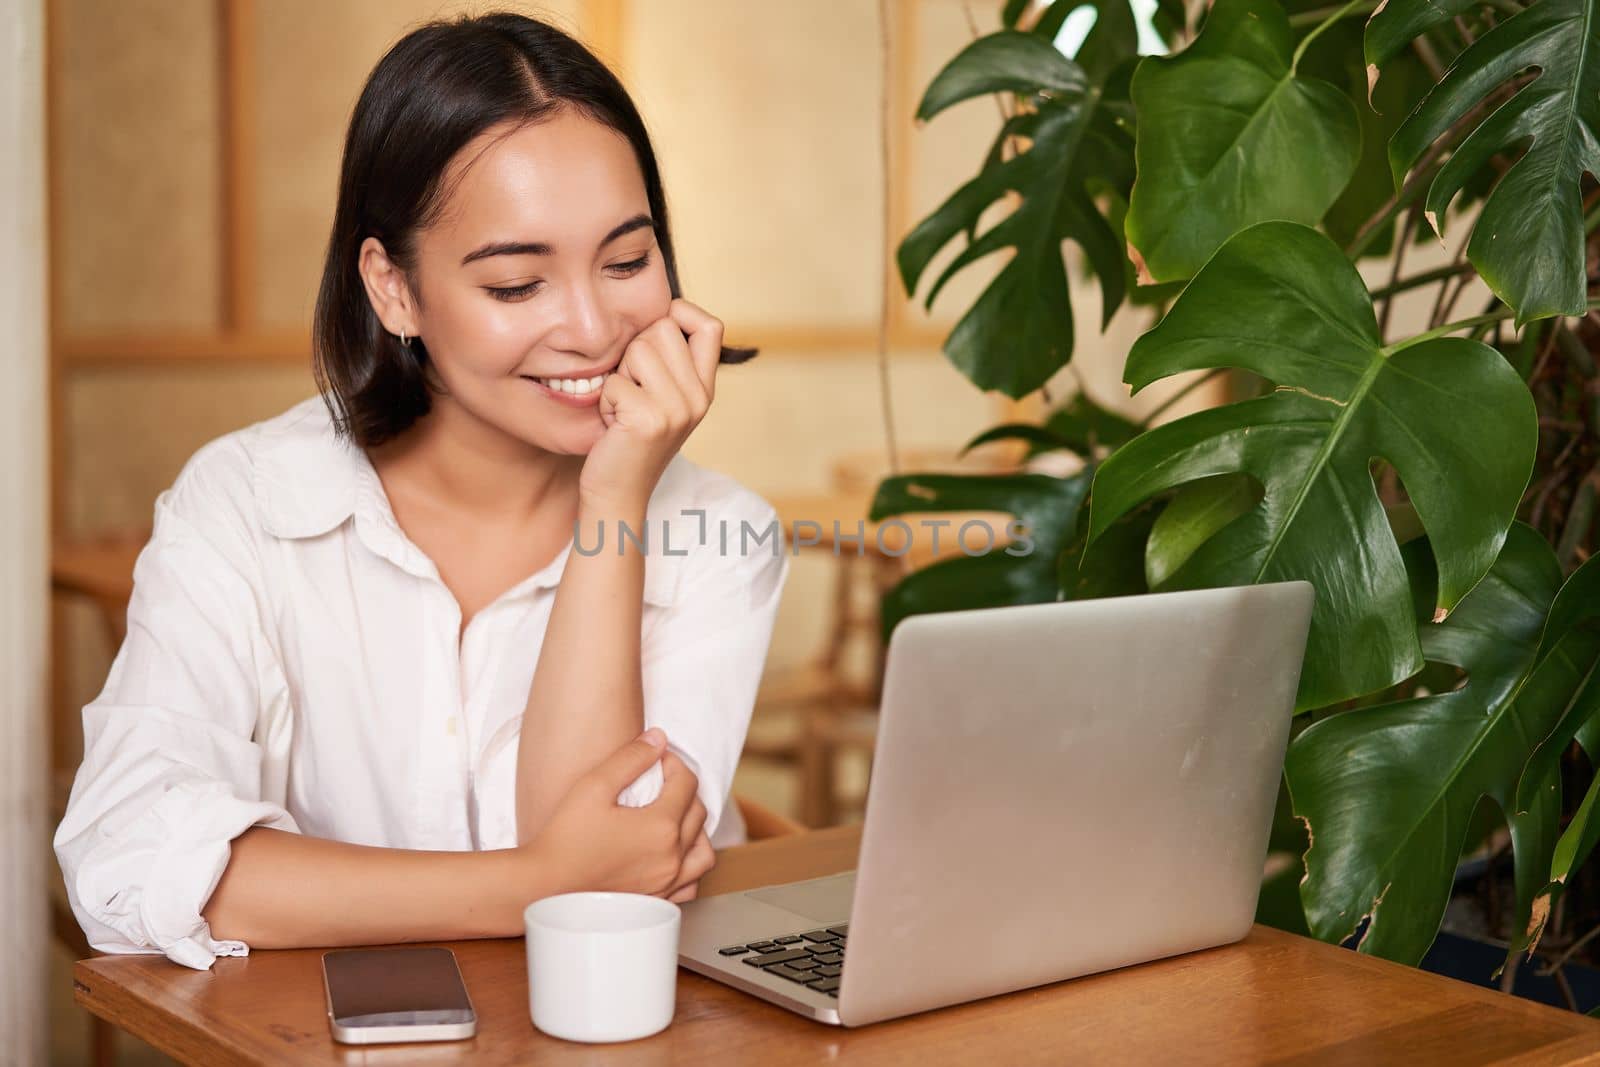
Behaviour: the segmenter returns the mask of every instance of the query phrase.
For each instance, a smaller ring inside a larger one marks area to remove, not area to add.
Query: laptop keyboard
[[[846,924],[720,948],[719,955],[726,957],[741,957],[741,962],[776,976],[802,985],[837,999],[848,932]]]

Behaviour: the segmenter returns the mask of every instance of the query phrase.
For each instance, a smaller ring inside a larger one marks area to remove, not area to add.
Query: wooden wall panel
[[[148,330],[208,329],[217,325],[222,276],[217,235],[221,217],[217,22],[213,0],[57,0],[52,9],[60,68],[51,72],[58,170],[52,181],[53,195],[62,198],[58,247],[59,320],[66,331],[108,333]]]
[[[184,463],[201,445],[220,435],[277,414],[316,391],[309,368],[261,363],[242,362],[201,365],[172,364],[143,367],[82,369],[75,373],[67,399],[65,432],[73,444],[66,496],[68,531],[74,537],[149,525],[155,496],[171,484]]]
[[[417,24],[464,11],[488,10],[483,3],[424,0],[273,0],[256,4],[255,32],[258,112],[252,118],[258,163],[256,206],[260,287],[258,298],[263,327],[277,331],[305,331],[310,322],[335,203],[341,150],[349,118],[364,81],[383,53]],[[571,33],[581,33],[581,0],[560,3],[508,3],[496,5],[542,18]]]
[[[686,294],[732,324],[875,329],[879,298],[880,167],[878,134],[879,52],[876,4],[859,0],[824,0],[803,4],[763,4],[737,0],[635,0],[624,8],[622,73],[650,128],[663,169]]]
[[[828,351],[784,350],[779,358],[719,369],[716,403],[686,446],[684,454],[769,494],[806,494],[827,492],[832,463],[841,456],[885,450],[875,355],[870,349]],[[896,350],[890,357],[897,433],[903,449],[942,447],[952,451],[996,420],[992,400],[969,383],[944,359],[930,359],[924,351]]]

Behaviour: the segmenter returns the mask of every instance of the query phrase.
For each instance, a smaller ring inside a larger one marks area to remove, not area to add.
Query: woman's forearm
[[[572,550],[566,563],[530,689],[519,741],[516,813],[518,841],[531,842],[575,781],[644,729],[640,654],[644,553],[637,544],[620,536],[623,522],[640,540],[646,539],[644,501],[622,504],[583,503],[579,509],[578,536],[588,555]],[[604,542],[599,552],[592,551],[603,531]]]
[[[528,849],[509,849],[475,852],[403,850],[349,844],[256,826],[234,840],[228,866],[203,912],[214,938],[240,940],[256,948],[327,946],[515,936],[523,931],[522,911],[530,901],[560,891],[554,868],[537,862]]]

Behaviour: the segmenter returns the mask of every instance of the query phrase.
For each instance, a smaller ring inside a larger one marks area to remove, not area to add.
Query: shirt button
[[[455,715],[448,718],[446,726],[446,732],[448,736],[456,736],[457,732],[457,721]]]

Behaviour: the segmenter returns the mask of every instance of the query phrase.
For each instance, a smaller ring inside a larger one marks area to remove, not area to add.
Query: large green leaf
[[[1591,781],[1580,805],[1552,851],[1548,884],[1541,891],[1531,910],[1529,926],[1513,945],[1513,951],[1526,951],[1530,953],[1536,948],[1548,917],[1551,901],[1563,890],[1568,879],[1589,857],[1600,840],[1600,774]],[[1591,762],[1596,754],[1590,752]]]
[[[1197,550],[1220,530],[1258,505],[1263,496],[1260,484],[1248,474],[1222,474],[1183,486],[1154,523],[1148,541],[1144,564],[1146,580],[1150,588],[1159,588],[1188,561]]]
[[[1553,851],[1549,880],[1544,892],[1549,896],[1563,889],[1572,872],[1580,867],[1592,852],[1600,838],[1600,785],[1600,775],[1597,775],[1587,791],[1584,799]],[[1588,757],[1592,766],[1600,766],[1600,713],[1595,713],[1579,726],[1575,738]],[[1600,569],[1592,560],[1580,572],[1588,572],[1589,581],[1600,583]],[[1539,928],[1529,929],[1528,944],[1537,938]],[[1593,603],[1600,604],[1600,589],[1593,589]],[[1594,625],[1585,619],[1586,626]]]
[[[1496,295],[1516,311],[1518,323],[1553,315],[1583,315],[1587,291],[1581,182],[1585,172],[1600,176],[1600,0],[1539,0],[1482,35],[1460,55],[1392,138],[1388,153],[1396,186],[1431,145],[1487,96],[1532,68],[1539,74],[1483,119],[1454,151],[1430,184],[1425,200],[1426,218],[1441,233],[1446,208],[1457,192],[1497,154],[1527,149],[1500,179],[1486,198],[1467,245],[1467,256]],[[1366,29],[1368,63],[1378,66],[1390,61],[1416,34],[1462,7],[1460,0],[1390,0]]]
[[[976,39],[938,74],[925,92],[917,113],[918,120],[927,120],[950,106],[976,96],[1005,91],[1019,93],[1041,92],[1064,97],[1081,95],[1086,86],[1082,72],[1044,40],[1036,36],[1010,31],[1003,31]]]
[[[1151,503],[1124,515],[1090,546],[1087,541],[1087,523],[1080,521],[1078,535],[1060,555],[1059,580],[1061,598],[1067,600],[1090,599],[1141,594],[1150,591],[1144,576],[1144,557],[1153,524],[1163,510],[1157,503]]]
[[[1281,779],[1268,844],[1268,870],[1263,879],[1256,911],[1256,922],[1304,936],[1309,936],[1299,889],[1303,869],[1298,861],[1309,845],[1304,823],[1294,816],[1291,799]],[[1278,864],[1288,856],[1292,856],[1296,862]]]
[[[933,259],[949,242],[966,233],[967,243],[930,287],[924,302],[930,307],[950,278],[979,260],[1010,248],[1015,252],[956,326],[944,345],[948,357],[974,384],[1019,398],[1041,386],[1070,359],[1075,333],[1060,242],[1069,238],[1079,244],[1101,281],[1103,321],[1122,303],[1125,266],[1121,237],[1096,207],[1093,192],[1131,182],[1132,141],[1106,100],[1106,82],[1096,82],[1039,36],[1008,30],[977,39],[953,59],[930,84],[917,115],[928,120],[947,107],[978,94],[1002,90],[1027,96],[1031,110],[1015,116],[995,141],[978,176],[963,185],[906,236],[897,250],[897,263],[907,294],[914,294]],[[990,206],[1012,192],[1021,200],[1008,216],[979,234],[979,221]],[[1006,160],[999,145],[1013,133],[1032,138],[1026,149]]]
[[[1000,441],[1023,441],[1029,443],[1028,456],[1043,452],[1061,450],[1071,450],[1071,443],[1045,426],[1028,423],[1005,423],[991,428],[975,436],[962,447],[959,454],[963,456],[974,448]]]
[[[1412,3],[1407,0],[1387,0],[1379,5],[1367,22],[1364,33],[1364,48],[1369,88],[1374,88],[1379,81],[1379,71],[1405,52],[1413,39],[1483,4],[1485,0],[1428,0],[1424,3]]]
[[[1102,452],[1110,452],[1138,435],[1139,427],[1125,416],[1100,406],[1081,391],[1048,416],[1044,425],[1052,433],[1067,443],[1066,447],[1087,458],[1098,458]]]
[[[1095,460],[1138,435],[1139,427],[1124,416],[1100,406],[1083,393],[1078,393],[1048,416],[1042,425],[1009,423],[994,427],[977,435],[963,447],[962,453],[984,444],[1002,440],[1023,440],[1029,443],[1028,458],[1045,451],[1060,450],[1070,451],[1090,461]]]
[[[1297,709],[1321,707],[1394,684],[1422,666],[1404,566],[1369,470],[1375,457],[1396,468],[1440,560],[1436,614],[1443,618],[1486,573],[1499,551],[1532,467],[1537,438],[1536,412],[1526,387],[1496,350],[1470,339],[1440,338],[1382,346],[1369,295],[1353,266],[1327,238],[1297,223],[1269,222],[1250,227],[1227,242],[1190,283],[1161,324],[1133,345],[1124,375],[1135,391],[1165,376],[1202,368],[1233,367],[1256,372],[1278,386],[1266,396],[1197,413],[1152,429],[1114,452],[1100,467],[1093,490],[1089,536],[1096,537],[1121,514],[1157,494],[1218,474],[1248,472],[1265,490],[1260,504],[1218,530],[1165,583],[1169,589],[1298,579],[1311,580],[1318,592]]]
[[[1155,307],[1164,310],[1179,293],[1187,279],[1163,283],[1140,281],[1142,265],[1136,267],[1133,261],[1124,255],[1125,277],[1123,285],[1128,303],[1137,307]],[[1126,217],[1128,206],[1125,198],[1114,194],[1107,197],[1107,218],[1118,233],[1126,233]]]
[[[1531,738],[1539,743],[1527,760],[1508,816],[1515,849],[1514,877],[1517,899],[1510,952],[1525,948],[1531,951],[1542,931],[1548,906],[1559,886],[1551,883],[1562,813],[1562,787],[1559,759],[1573,737],[1572,720],[1586,713],[1592,716],[1599,695],[1594,674],[1600,655],[1600,635],[1587,626],[1565,632],[1542,659],[1515,698],[1519,718],[1541,725],[1542,733]],[[1545,633],[1557,630],[1554,612]]]
[[[1427,623],[1434,596],[1427,543],[1419,540],[1405,546],[1406,561],[1424,578],[1415,606],[1423,651],[1430,662],[1452,664],[1468,672],[1465,684],[1454,690],[1337,714],[1313,724],[1290,744],[1285,771],[1296,814],[1307,822],[1310,841],[1301,893],[1310,930],[1323,940],[1342,941],[1369,919],[1360,950],[1411,964],[1419,962],[1437,933],[1474,809],[1482,796],[1491,796],[1510,814],[1517,781],[1533,748],[1555,723],[1548,703],[1513,699],[1537,657],[1548,609],[1561,582],[1553,552],[1536,531],[1520,523],[1512,527],[1496,565],[1447,620]],[[1528,851],[1516,819],[1512,820],[1514,849]]]
[[[1088,7],[1095,11],[1095,19],[1073,58],[1093,80],[1097,81],[1125,58],[1136,53],[1137,29],[1129,0],[1052,0],[1027,32],[1047,42],[1054,42],[1067,18],[1079,8]],[[1009,29],[1017,29],[1021,15],[1029,5],[1028,0],[1009,0],[1002,12],[1002,25]]]
[[[1360,158],[1350,181],[1322,219],[1325,230],[1340,246],[1349,246],[1365,223],[1385,208],[1394,193],[1387,151],[1391,137],[1433,83],[1427,69],[1417,56],[1407,51],[1389,62],[1384,78],[1370,90],[1362,54],[1362,24],[1349,18],[1326,29],[1317,46],[1306,53],[1300,68],[1305,74],[1318,77],[1341,87],[1359,115],[1361,131]],[[1395,224],[1391,219],[1364,243],[1365,255],[1387,255],[1391,251]]]
[[[1168,281],[1191,276],[1231,234],[1254,223],[1275,218],[1315,224],[1338,196],[1355,170],[1360,150],[1360,127],[1355,107],[1334,85],[1296,73],[1292,61],[1293,40],[1286,15],[1274,0],[1217,0],[1199,37],[1178,56],[1144,58],[1132,81],[1132,98],[1137,113],[1136,176],[1126,222],[1130,258],[1143,265],[1141,280]]]
[[[1552,724],[1527,762],[1516,793],[1516,813],[1528,827],[1527,836],[1538,844],[1517,857],[1516,869],[1522,931],[1511,947],[1532,951],[1542,931],[1550,904],[1600,838],[1600,812],[1596,812],[1592,788],[1565,832],[1556,840],[1561,802],[1561,758],[1575,738],[1584,746],[1593,762],[1600,754],[1594,733],[1600,721],[1600,560],[1597,556],[1568,577],[1552,607],[1541,644],[1541,662],[1537,671],[1517,699],[1519,706],[1536,707],[1542,720]]]
[[[980,476],[933,474],[909,474],[885,479],[878,487],[868,516],[875,522],[906,515],[993,511],[1010,514],[1027,529],[1027,541],[973,556],[962,551],[911,573],[883,598],[881,609],[882,631],[885,641],[897,623],[910,615],[973,608],[1047,602],[1058,598],[1057,559],[1077,527],[1079,510],[1087,494],[1094,470],[1089,468],[1067,479],[1035,474]],[[957,544],[959,525],[944,527],[941,540],[946,545]],[[919,544],[931,541],[932,529],[912,530]],[[974,551],[985,542],[974,534],[969,548]]]
[[[1096,18],[1089,32],[1079,46],[1073,58],[1095,83],[1102,83],[1127,59],[1137,54],[1137,27],[1129,0],[1057,0],[1056,4],[1040,24],[1040,30],[1054,40],[1067,14],[1083,6],[1094,8]],[[1066,9],[1057,19],[1057,10]]]

